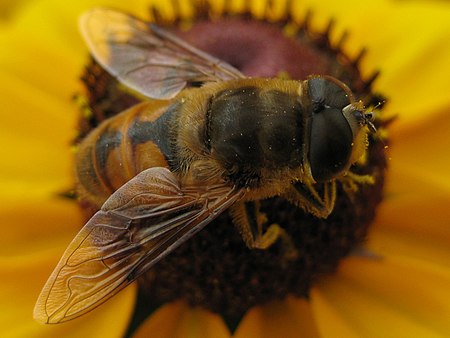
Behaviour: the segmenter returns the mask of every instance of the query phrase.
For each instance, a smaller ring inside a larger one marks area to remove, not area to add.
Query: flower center
[[[138,303],[146,313],[160,304],[181,298],[186,299],[190,304],[200,306],[221,314],[230,323],[235,323],[250,307],[293,294],[299,297],[308,297],[309,290],[317,279],[336,270],[339,261],[363,243],[381,198],[386,164],[384,149],[387,141],[382,140],[376,135],[369,135],[369,144],[366,161],[352,168],[353,173],[374,175],[375,184],[363,184],[354,189],[338,184],[336,203],[332,214],[326,219],[317,218],[279,197],[272,198],[261,201],[261,210],[269,218],[269,223],[277,223],[288,233],[298,254],[295,259],[286,257],[286,252],[283,242],[279,241],[266,250],[251,250],[246,246],[228,214],[224,213],[202,231],[153,267],[149,272],[139,279],[140,295]],[[248,76],[257,77],[286,77],[294,79],[303,79],[312,74],[329,74],[346,83],[358,98],[368,106],[384,101],[380,95],[372,93],[371,85],[376,76],[366,80],[361,77],[358,65],[359,58],[365,53],[352,60],[344,54],[339,44],[333,46],[328,39],[329,31],[312,33],[306,21],[297,23],[288,17],[277,22],[252,19],[249,13],[237,16],[224,15],[221,19],[211,20],[206,9],[200,7],[196,20],[188,30],[181,30],[177,24],[168,27],[187,42],[231,64]],[[102,121],[137,103],[139,99],[124,91],[121,86],[96,64],[92,63],[86,69],[82,79],[87,87],[88,105],[91,116],[80,119],[80,139]],[[376,119],[375,125],[382,128],[382,122]]]

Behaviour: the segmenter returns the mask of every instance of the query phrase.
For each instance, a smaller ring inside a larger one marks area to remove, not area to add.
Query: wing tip
[[[63,321],[64,317],[53,314],[49,314],[49,305],[51,308],[51,301],[49,301],[50,294],[48,284],[50,283],[51,277],[43,288],[37,299],[33,312],[33,319],[37,322],[43,324],[54,324],[59,323]]]
[[[46,306],[45,304],[41,304],[38,299],[38,301],[35,306],[33,313],[33,319],[37,322],[41,324],[58,324],[66,321],[70,319],[71,318],[68,318],[56,315],[52,316],[49,316],[46,311]]]
[[[102,10],[103,9],[99,7],[95,7],[83,12],[79,17],[79,21],[80,23],[85,22],[94,14],[100,10]]]
[[[89,43],[90,38],[89,29],[88,30],[89,25],[89,21],[92,17],[93,11],[94,13],[97,9],[94,8],[85,12],[84,12],[79,16],[78,23],[79,30],[84,40]]]
[[[50,320],[49,316],[46,313],[45,308],[45,304],[40,304],[42,303],[38,300],[34,308],[33,313],[33,319],[37,322],[41,324],[47,324],[51,323]]]

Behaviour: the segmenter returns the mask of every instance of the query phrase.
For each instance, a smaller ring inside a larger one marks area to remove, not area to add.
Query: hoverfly
[[[34,315],[37,320],[46,323],[58,323],[72,319],[89,311],[117,293],[169,253],[198,232],[223,212],[229,211],[248,248],[266,249],[283,234],[282,227],[272,223],[265,231],[261,219],[258,208],[245,208],[244,203],[254,203],[273,196],[280,196],[315,216],[326,218],[334,208],[337,183],[366,151],[368,130],[373,128],[371,113],[365,112],[362,103],[355,100],[348,87],[331,76],[313,76],[303,81],[259,78],[248,78],[232,66],[191,46],[166,30],[115,10],[100,8],[88,12],[81,17],[81,31],[93,56],[105,69],[122,83],[150,99],[104,121],[79,144],[76,159],[77,192],[81,199],[98,209],[71,242],[42,290],[35,307]],[[190,83],[204,83],[200,88],[187,88]]]

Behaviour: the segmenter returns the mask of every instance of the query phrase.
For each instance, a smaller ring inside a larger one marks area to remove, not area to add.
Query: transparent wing
[[[146,96],[159,99],[170,99],[185,87],[188,82],[222,81],[246,77],[232,66],[210,55],[195,48],[172,34],[153,24],[149,24],[125,13],[105,8],[98,8],[85,13],[80,20],[80,29],[94,58],[108,71],[124,84]]]
[[[223,185],[200,187],[180,187],[174,174],[164,168],[152,168],[144,171],[131,180],[114,193],[80,231],[68,247],[44,287],[37,301],[34,312],[35,319],[44,323],[59,323],[75,318],[91,310],[105,301],[129,284],[159,260],[200,230],[243,195],[242,191]]]

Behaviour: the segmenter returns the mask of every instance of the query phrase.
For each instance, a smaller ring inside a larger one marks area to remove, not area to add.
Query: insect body
[[[35,308],[35,319],[47,323],[56,323],[74,318],[92,309],[128,285],[163,257],[203,228],[222,212],[228,209],[247,246],[264,250],[285,234],[280,226],[272,223],[265,232],[257,208],[251,213],[243,205],[247,202],[255,202],[273,196],[280,196],[318,217],[327,217],[334,207],[336,183],[364,153],[371,115],[363,111],[362,103],[355,101],[349,89],[339,81],[329,76],[316,76],[303,81],[247,78],[233,67],[198,50],[158,27],[148,24],[128,15],[108,9],[96,9],[85,14],[81,21],[81,28],[90,49],[97,61],[122,82],[142,94],[154,98],[105,121],[80,143],[76,161],[77,186],[80,197],[99,210],[85,225],[69,246],[42,291]],[[191,82],[204,82],[203,87],[183,89]]]

